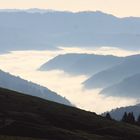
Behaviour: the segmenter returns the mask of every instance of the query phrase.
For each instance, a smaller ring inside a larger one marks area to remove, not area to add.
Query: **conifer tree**
[[[128,115],[127,112],[125,112],[122,118],[123,123],[124,122],[127,122]]]
[[[125,112],[122,118],[122,121],[125,122],[133,124],[135,123],[135,118],[133,112],[128,112],[130,113]]]
[[[108,112],[105,117],[109,120],[112,120],[112,118],[110,114]]]
[[[140,125],[140,114],[137,119],[137,124]]]
[[[133,124],[135,123],[135,118],[133,112],[129,112],[128,115],[127,122]]]

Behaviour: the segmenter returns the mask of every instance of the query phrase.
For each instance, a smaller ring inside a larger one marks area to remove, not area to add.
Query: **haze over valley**
[[[105,47],[97,49],[90,49],[70,48],[66,48],[62,47],[64,48],[60,50],[56,50],[50,51],[52,50],[38,51],[14,51],[10,53],[0,55],[0,61],[1,69],[15,75],[25,79],[39,84],[47,87],[52,90],[56,92],[60,95],[67,98],[71,103],[77,107],[87,110],[93,111],[99,114],[112,109],[119,107],[130,105],[134,105],[140,102],[138,98],[130,98],[122,97],[118,95],[118,97],[115,97],[111,96],[107,97],[104,95],[99,94],[99,92],[103,89],[86,89],[84,88],[82,83],[90,77],[89,74],[74,74],[66,72],[62,70],[40,71],[39,69],[43,64],[52,59],[60,55],[61,53],[62,57],[64,53],[66,55],[68,54],[77,53],[77,49],[79,55],[82,54],[90,55],[95,54],[100,56],[102,54],[108,55],[115,54],[120,54],[120,57],[123,59],[124,56],[132,55],[140,53],[137,51],[131,51]],[[122,53],[117,53],[120,52]]]
[[[0,140],[93,140],[140,140],[140,21],[139,8],[140,2],[137,0],[110,0],[106,1],[92,0],[58,0],[44,0],[36,1],[30,0],[26,1],[8,0],[4,1],[0,0],[0,91]]]

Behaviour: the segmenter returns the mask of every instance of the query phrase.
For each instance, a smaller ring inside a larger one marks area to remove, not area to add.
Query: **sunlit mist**
[[[80,108],[92,111],[95,111],[96,113],[100,113],[114,108],[123,106],[136,104],[137,101],[135,99],[131,99],[110,97],[106,97],[102,95],[99,95],[99,91],[102,89],[92,90],[84,90],[81,83],[88,78],[86,75],[75,76],[69,75],[69,74],[62,71],[55,70],[57,71],[42,72],[37,70],[41,65],[56,56],[60,54],[79,52],[79,53],[102,54],[106,55],[109,54],[115,55],[116,54],[121,56],[125,56],[140,53],[140,52],[122,50],[115,48],[112,49],[108,47],[108,48],[103,47],[98,49],[79,49],[75,47],[73,48],[67,48],[61,47],[61,49],[56,51],[17,51],[6,54],[1,54],[0,57],[0,65],[2,70],[9,72],[17,76],[19,76],[30,81],[32,81],[47,87],[61,95],[66,97],[67,98],[76,106]]]

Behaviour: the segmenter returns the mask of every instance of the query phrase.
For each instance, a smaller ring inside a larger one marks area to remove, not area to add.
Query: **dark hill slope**
[[[22,137],[43,138],[47,140],[140,140],[140,128],[135,126],[130,125],[113,121],[110,121],[104,118],[93,113],[84,111],[76,108],[67,106],[49,101],[44,100],[39,98],[26,95],[20,94],[16,92],[4,89],[0,89],[0,121],[1,119],[0,128],[0,135],[18,136]]]

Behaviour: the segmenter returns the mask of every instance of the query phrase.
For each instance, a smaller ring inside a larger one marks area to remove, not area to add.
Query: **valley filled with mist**
[[[59,69],[46,71],[40,71],[39,69],[42,65],[55,57],[59,55],[78,53],[79,54],[84,54],[111,55],[115,55],[122,57],[139,54],[139,52],[137,51],[132,51],[115,48],[107,47],[103,47],[95,49],[78,48],[74,47],[75,48],[69,48],[61,47],[61,49],[60,50],[56,50],[50,51],[52,50],[38,51],[34,50],[30,51],[14,51],[9,53],[3,54],[0,55],[0,61],[1,69],[12,74],[16,76],[20,76],[22,78],[36,83],[49,88],[50,89],[56,92],[60,95],[67,98],[74,106],[90,111],[93,111],[99,114],[112,109],[119,107],[131,105],[134,105],[140,102],[138,98],[131,98],[121,97],[121,95],[117,97],[110,96],[106,96],[101,94],[99,94],[102,89],[103,88],[93,89],[85,89],[82,83],[90,77],[89,75],[80,74],[78,75],[69,73]]]
[[[35,9],[0,9],[0,139],[25,140],[76,140],[140,140],[140,27],[140,17],[119,17],[99,11],[81,11],[77,12],[67,11],[61,11],[33,8]]]

